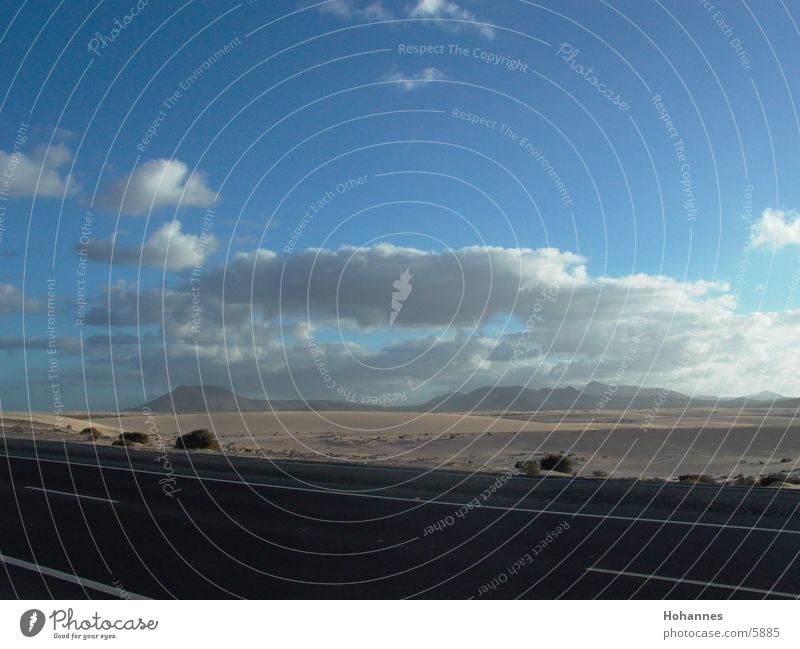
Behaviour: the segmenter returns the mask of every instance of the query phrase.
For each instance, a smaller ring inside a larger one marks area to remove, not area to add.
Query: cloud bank
[[[93,240],[86,247],[88,260],[119,265],[131,265],[176,271],[195,266],[198,260],[218,250],[218,241],[212,234],[202,238],[198,235],[184,233],[182,223],[178,220],[161,225],[141,246],[127,246],[116,244],[115,237],[105,240]]]
[[[363,392],[411,390],[409,400],[420,401],[436,393],[491,384],[543,386],[581,384],[593,380],[671,387],[687,393],[738,395],[768,389],[783,393],[800,392],[800,376],[794,343],[800,322],[800,311],[740,314],[735,311],[735,299],[728,284],[701,280],[684,282],[661,276],[638,274],[614,278],[589,275],[583,257],[555,249],[464,248],[447,252],[379,245],[366,248],[304,249],[287,256],[264,249],[236,255],[226,267],[208,268],[203,272],[199,326],[193,326],[191,285],[141,292],[129,285],[115,285],[88,317],[90,324],[133,327],[138,324],[156,337],[144,350],[146,372],[163,377],[167,362],[173,379],[228,383],[228,375],[249,394],[263,381],[273,397],[336,398],[327,391],[309,349],[310,338],[322,349],[326,367],[340,385]],[[393,285],[408,267],[414,285],[390,330]]]

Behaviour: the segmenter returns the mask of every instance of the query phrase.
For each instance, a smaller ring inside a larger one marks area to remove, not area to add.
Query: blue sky
[[[795,2],[479,2],[442,0],[140,3],[124,0],[90,5],[13,4],[2,16],[1,168],[13,168],[0,246],[3,305],[0,317],[6,370],[0,380],[4,409],[50,408],[56,383],[67,409],[128,407],[182,383],[212,382],[251,396],[336,398],[309,354],[308,337],[322,344],[337,386],[372,395],[402,393],[415,402],[437,393],[489,384],[577,385],[594,378],[732,395],[763,389],[799,394],[794,361],[784,353],[795,342],[799,223],[797,77],[794,73],[800,8]],[[657,313],[632,364],[619,374],[637,317]],[[391,328],[387,322],[394,282],[408,266],[413,286]],[[542,287],[559,286],[559,298],[541,307],[550,316],[525,329]],[[56,353],[48,354],[47,278],[57,279],[50,316]],[[78,294],[87,296],[87,317],[76,325]],[[84,286],[78,273],[81,247],[88,256]],[[202,315],[192,323],[192,288]],[[58,380],[46,375],[55,356]],[[87,212],[93,219],[80,244]],[[310,205],[329,196],[317,213]]]

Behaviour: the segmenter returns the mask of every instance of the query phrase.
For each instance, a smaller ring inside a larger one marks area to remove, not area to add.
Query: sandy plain
[[[506,471],[520,461],[552,452],[572,453],[577,474],[585,477],[601,471],[615,477],[674,479],[685,473],[706,473],[720,480],[738,475],[753,476],[779,472],[800,477],[800,423],[794,410],[745,408],[695,408],[684,410],[639,411],[592,411],[516,413],[282,412],[207,413],[147,416],[135,413],[73,413],[59,420],[47,413],[3,413],[2,426],[4,436],[110,445],[121,431],[147,432],[151,438],[150,447],[172,449],[177,435],[205,427],[217,434],[224,453],[272,459],[298,459],[475,471]],[[84,430],[90,425],[104,436],[94,442]]]

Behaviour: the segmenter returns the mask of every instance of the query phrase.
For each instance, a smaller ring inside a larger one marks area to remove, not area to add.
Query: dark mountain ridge
[[[148,409],[154,413],[230,412],[277,411],[350,411],[383,410],[379,407],[353,403],[343,400],[310,400],[305,403],[302,399],[290,400],[263,400],[240,396],[229,390],[220,386],[180,385],[170,392],[138,407],[129,408],[128,412]]]

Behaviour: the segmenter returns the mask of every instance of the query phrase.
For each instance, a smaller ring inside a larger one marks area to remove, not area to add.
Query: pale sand
[[[590,475],[598,469],[619,477],[650,477],[669,478],[688,473],[707,473],[718,478],[739,474],[752,475],[782,471],[800,475],[800,424],[793,411],[744,410],[720,409],[661,410],[649,426],[646,411],[608,412],[543,412],[510,416],[415,413],[304,412],[156,415],[149,424],[144,416],[123,414],[119,417],[92,417],[92,426],[114,437],[122,430],[152,433],[154,446],[172,448],[176,434],[204,427],[216,431],[226,453],[281,458],[296,458],[467,470],[504,471],[533,455],[562,451],[576,454],[578,475]],[[54,415],[5,412],[4,419],[41,422],[36,438],[89,441],[77,432],[89,425],[87,420],[76,413],[63,420],[73,431],[54,432]],[[10,431],[6,420],[7,436],[28,436],[30,431]],[[111,438],[97,443],[110,444]]]

